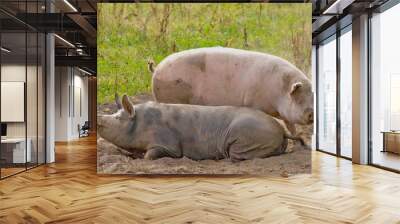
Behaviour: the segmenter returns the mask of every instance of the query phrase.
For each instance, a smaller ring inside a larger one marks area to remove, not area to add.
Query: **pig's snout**
[[[308,124],[312,124],[314,120],[314,114],[313,109],[307,109],[305,112],[305,120],[306,122],[304,123]]]
[[[104,126],[104,117],[102,115],[98,115],[97,118],[97,126],[101,127]]]

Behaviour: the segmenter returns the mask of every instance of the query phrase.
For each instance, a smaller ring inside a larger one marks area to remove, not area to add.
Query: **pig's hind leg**
[[[162,147],[153,147],[146,151],[144,158],[148,160],[155,160],[163,157],[167,157],[168,155]]]
[[[276,150],[275,150],[269,145],[265,145],[255,142],[251,142],[246,140],[241,142],[240,141],[240,140],[231,145],[230,146],[228,150],[229,150],[229,158],[232,162],[236,162],[244,160],[248,160],[256,158],[264,158],[275,155],[282,154]]]
[[[150,160],[155,160],[163,157],[167,157],[176,158],[176,156],[169,152],[167,148],[156,146],[154,147],[150,147],[152,148],[148,149],[144,156],[145,159]]]
[[[227,153],[228,155],[227,157],[233,162],[252,159],[257,158],[264,158],[276,155],[279,155],[283,153],[285,146],[282,141],[284,140],[282,136],[277,135],[275,132],[265,128],[264,126],[253,125],[251,126],[239,126],[237,130],[233,130],[232,134],[228,141]]]

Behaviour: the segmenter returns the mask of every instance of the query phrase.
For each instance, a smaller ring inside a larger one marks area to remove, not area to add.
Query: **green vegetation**
[[[217,46],[222,46],[260,51],[276,55],[288,60],[309,75],[311,59],[311,4],[268,4],[262,3],[234,4],[230,3],[222,4],[125,4],[121,3],[115,4],[104,3],[99,5],[98,30],[98,103],[112,102],[115,91],[132,95],[151,91],[151,75],[147,69],[147,59],[153,59],[157,64],[167,56],[175,52],[193,48]]]

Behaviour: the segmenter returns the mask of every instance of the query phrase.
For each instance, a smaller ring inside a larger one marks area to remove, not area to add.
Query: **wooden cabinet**
[[[398,154],[400,154],[400,132],[382,132],[383,134],[383,152],[390,152]]]
[[[30,138],[27,139],[27,146],[25,151],[25,138],[9,138],[7,139],[2,139],[1,142],[1,158],[2,164],[25,164],[25,162],[31,162],[32,153],[31,150],[32,142]]]

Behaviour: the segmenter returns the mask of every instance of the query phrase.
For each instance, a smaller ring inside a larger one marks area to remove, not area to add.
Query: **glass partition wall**
[[[341,31],[340,42],[339,56],[340,72],[340,92],[340,105],[339,109],[340,113],[340,153],[342,157],[352,158],[352,39],[351,24],[348,27]]]
[[[15,174],[45,163],[45,71],[45,36],[44,34],[25,24],[17,21],[11,15],[0,12],[0,21],[13,21],[12,31],[5,23],[0,22],[0,47],[1,45],[0,70],[0,88],[1,92],[0,103],[1,138],[0,151],[0,178],[2,179]],[[28,5],[24,2],[20,2],[19,7],[26,8],[25,12],[32,12],[36,9],[32,2]]]
[[[400,30],[396,28],[400,19],[400,4],[395,1],[389,1],[370,12],[367,36],[368,42],[368,109],[368,164],[400,173],[400,65],[398,55],[400,51]],[[316,131],[317,139],[316,146],[317,150],[326,152],[349,159],[352,157],[352,38],[352,24],[337,32],[335,36],[327,39],[316,45],[316,56],[317,104]]]
[[[373,15],[371,19],[371,54],[370,113],[370,139],[372,144],[370,146],[370,163],[374,165],[398,171],[400,171],[400,65],[398,55],[400,51],[400,31],[396,28],[400,19],[400,3],[385,11]]]
[[[352,157],[352,100],[352,49],[352,43],[351,24],[332,36],[323,41],[318,44],[316,53],[317,73],[317,83],[318,89],[316,105],[317,109],[317,142],[316,146],[317,150],[349,159]]]
[[[26,60],[27,56],[26,47],[26,32],[6,33],[2,32],[1,37],[2,54],[1,59],[1,104],[0,108],[1,112],[1,125],[2,129],[0,149],[1,151],[1,178],[26,170],[26,160],[30,152],[28,149],[28,155],[26,148],[30,146],[26,142],[25,96],[26,91]]]
[[[332,37],[321,43],[318,48],[318,87],[319,90],[318,95],[318,101],[317,105],[318,109],[318,149],[335,154],[336,152],[336,135],[337,131],[336,126],[336,80],[337,76],[336,71],[336,36],[332,36]]]

